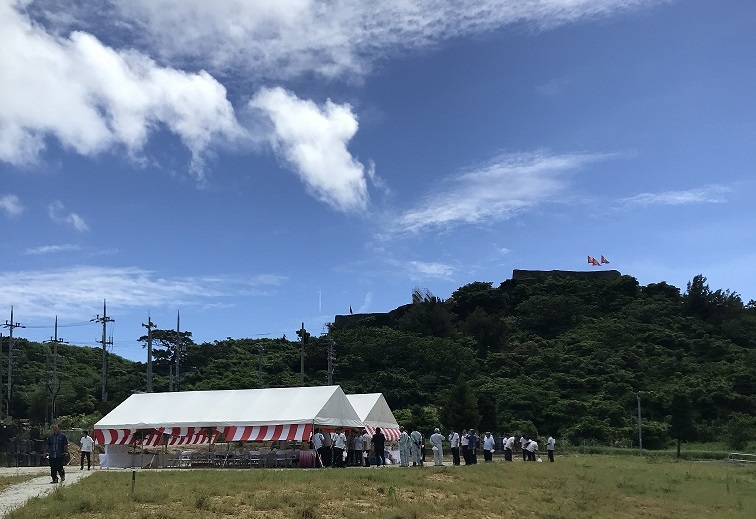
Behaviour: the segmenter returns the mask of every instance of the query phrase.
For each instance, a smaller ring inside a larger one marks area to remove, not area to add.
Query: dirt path
[[[31,498],[48,494],[56,487],[60,485],[69,486],[92,474],[95,471],[80,470],[74,467],[66,467],[66,481],[58,484],[51,484],[50,471],[49,467],[30,467],[4,468],[0,467],[0,475],[5,476],[34,474],[39,476],[28,481],[10,486],[0,493],[0,517],[3,517],[13,510],[21,506]]]

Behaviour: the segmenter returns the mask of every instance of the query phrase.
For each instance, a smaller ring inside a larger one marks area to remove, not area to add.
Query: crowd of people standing
[[[330,433],[316,428],[311,439],[312,446],[316,452],[317,460],[316,467],[377,466],[386,465],[386,439],[379,426],[372,435],[365,429],[344,431],[341,427]],[[474,429],[459,432],[452,430],[445,439],[438,427],[428,440],[433,453],[433,466],[444,466],[444,442],[447,441],[450,448],[453,465],[473,465],[478,463],[478,451],[482,450],[484,462],[492,462],[498,443],[489,431],[481,437]],[[400,435],[398,440],[399,454],[399,462],[402,467],[415,466],[423,466],[425,462],[425,438],[417,429],[410,432],[400,425]],[[513,435],[503,437],[498,447],[503,451],[505,461],[512,462],[515,449],[519,445],[524,461],[540,461],[538,441],[523,434],[519,438]],[[555,439],[550,434],[545,442],[549,462],[554,462]]]

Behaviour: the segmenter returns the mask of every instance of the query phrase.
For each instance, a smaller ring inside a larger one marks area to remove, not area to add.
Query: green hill
[[[752,439],[756,428],[756,301],[745,304],[735,292],[709,289],[703,276],[695,276],[684,292],[663,282],[641,287],[635,278],[618,274],[595,276],[565,272],[537,273],[516,270],[514,278],[497,285],[478,281],[457,289],[447,301],[432,298],[382,314],[338,316],[327,335],[307,338],[305,385],[322,385],[328,381],[328,348],[334,351],[333,383],[340,384],[347,393],[383,392],[401,422],[414,427],[471,427],[503,433],[552,434],[575,443],[585,441],[630,446],[637,435],[636,417],[638,397],[642,406],[644,447],[665,447],[674,437],[693,438],[683,425],[692,420],[699,441]],[[190,333],[183,334],[181,390],[248,388],[271,387],[300,385],[300,341],[286,339],[242,339],[193,344]],[[91,348],[60,345],[60,390],[55,402],[58,413],[89,422],[133,393],[145,389],[145,365],[110,355],[107,403],[100,403],[101,351]],[[50,420],[51,354],[47,345],[17,340],[11,415],[40,425]],[[174,332],[157,330],[154,390],[165,391],[170,387],[169,366],[175,357]]]

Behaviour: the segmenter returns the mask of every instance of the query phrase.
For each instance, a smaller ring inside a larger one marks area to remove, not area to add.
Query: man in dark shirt
[[[384,448],[385,450],[385,435],[381,432],[381,428],[377,427],[373,436],[372,440],[375,452],[376,460],[376,466],[381,466],[381,464],[385,466],[386,462]]]
[[[60,476],[60,482],[65,481],[64,459],[68,449],[68,441],[66,435],[60,432],[59,426],[57,424],[53,426],[53,431],[47,440],[48,453],[51,470],[52,483],[58,483],[58,473]]]

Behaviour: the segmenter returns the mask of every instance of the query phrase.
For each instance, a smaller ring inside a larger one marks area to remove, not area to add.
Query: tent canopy
[[[395,418],[382,393],[371,393],[365,394],[346,395],[349,401],[361,420],[365,423],[366,427],[372,435],[376,427],[380,427],[388,440],[397,440],[399,436],[399,426]]]
[[[261,439],[273,439],[271,435],[287,437],[289,430],[303,429],[304,425],[317,425],[329,427],[363,427],[363,422],[353,408],[340,386],[304,387],[236,390],[200,391],[133,394],[94,425],[95,431],[132,431],[150,429],[163,431],[168,435],[170,430],[206,428],[222,429],[243,436],[250,440],[252,431],[270,430],[279,432],[264,435]]]

